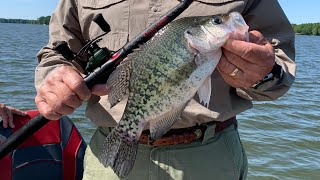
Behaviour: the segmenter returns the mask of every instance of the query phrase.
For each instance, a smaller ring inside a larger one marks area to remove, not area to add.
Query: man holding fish
[[[71,114],[83,101],[87,101],[86,114],[98,127],[86,151],[84,179],[243,179],[247,176],[247,159],[238,134],[236,115],[252,107],[252,101],[274,100],[286,93],[294,81],[295,67],[294,33],[277,0],[262,1],[258,0],[196,0],[173,22],[161,30],[149,41],[129,56],[115,71],[109,79],[107,85],[97,84],[91,89],[87,88],[81,75],[84,71],[78,63],[65,60],[54,48],[57,41],[66,41],[73,52],[78,52],[86,42],[102,34],[101,30],[91,19],[100,12],[111,26],[111,30],[98,44],[113,50],[119,49],[140,32],[150,23],[178,4],[178,0],[148,0],[134,1],[112,0],[107,1],[101,0],[61,0],[52,17],[50,25],[50,42],[37,54],[40,62],[37,68],[35,82],[37,90],[35,101],[41,114],[50,119],[58,119],[63,115]],[[79,59],[81,63],[86,59]]]

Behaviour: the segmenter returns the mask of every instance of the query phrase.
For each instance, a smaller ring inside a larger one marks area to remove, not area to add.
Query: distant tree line
[[[314,35],[319,36],[320,34],[320,23],[304,23],[306,24],[302,24],[296,25],[298,24],[292,24],[292,26],[294,29],[295,33],[306,35]]]
[[[306,35],[315,35],[320,36],[320,23],[306,23],[304,24],[292,24],[293,30],[294,28],[295,33]],[[50,21],[51,16],[42,16],[35,20],[17,19],[10,19],[0,18],[0,23],[13,23],[30,24],[44,24],[48,25]]]
[[[33,20],[19,19],[10,19],[0,18],[0,23],[13,23],[28,24],[44,24],[48,25],[50,21],[51,16],[43,16],[39,17],[37,20]]]

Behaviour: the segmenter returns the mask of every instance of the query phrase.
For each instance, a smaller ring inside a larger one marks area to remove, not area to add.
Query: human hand
[[[54,120],[58,119],[63,115],[72,114],[76,108],[80,107],[83,101],[89,99],[92,93],[99,96],[108,94],[108,90],[105,85],[97,85],[92,88],[92,91],[87,87],[83,78],[76,70],[69,66],[62,66],[57,68],[49,74],[44,83],[39,89],[35,98],[36,103],[39,111],[42,115],[48,119]]]
[[[27,115],[27,113],[18,109],[14,108],[10,106],[7,106],[1,103],[0,104],[0,117],[2,118],[3,122],[3,127],[6,128],[8,127],[8,125],[12,128],[16,127],[15,126],[13,122],[13,116],[14,114],[18,115],[23,116]]]
[[[227,40],[227,41],[223,47],[223,54],[217,67],[221,75],[226,82],[231,86],[237,88],[250,88],[259,81],[263,79],[268,73],[270,73],[275,63],[275,55],[274,50],[272,46],[268,41],[264,39],[263,35],[257,31],[249,31],[249,42],[231,39]]]

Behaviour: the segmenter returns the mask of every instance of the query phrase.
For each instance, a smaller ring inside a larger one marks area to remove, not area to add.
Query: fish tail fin
[[[124,177],[128,175],[131,171],[133,167],[136,157],[138,146],[138,142],[132,142],[122,138],[117,134],[117,131],[113,130],[112,131],[106,138],[103,144],[103,149],[98,160],[106,167],[110,166],[116,174],[120,177]]]

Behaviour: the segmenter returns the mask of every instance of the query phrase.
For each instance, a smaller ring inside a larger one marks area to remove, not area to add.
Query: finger
[[[233,78],[238,77],[238,73],[239,74],[244,72],[238,67],[233,64],[227,59],[225,55],[223,55],[220,60],[217,66],[219,71],[222,72],[227,75],[232,77]],[[236,75],[232,76],[231,75],[235,70],[237,67],[239,70]]]
[[[46,118],[50,120],[56,120],[60,119],[60,116],[61,118],[62,114],[57,113],[52,110],[52,109],[44,99],[38,95],[35,98],[35,102],[37,106],[40,113],[41,114]]]
[[[22,116],[24,116],[28,114],[26,112],[12,107],[8,106],[7,106],[9,110],[10,108],[11,113],[14,114]]]
[[[66,72],[64,74],[62,77],[62,81],[77,95],[78,95],[81,100],[87,100],[89,99],[91,94],[90,89],[86,86],[85,82],[80,74],[79,74],[73,69],[69,67],[68,68],[67,70],[64,69],[60,69]]]
[[[111,88],[106,86],[106,84],[98,84],[92,87],[94,88],[91,89],[91,93],[95,95],[100,96],[106,95],[110,92]]]
[[[268,42],[264,37],[259,31],[253,30],[254,31],[250,31],[249,34],[249,41],[255,43],[255,44],[264,45],[268,43]]]
[[[249,88],[253,86],[254,82],[250,80],[249,76],[243,73],[244,74],[236,74],[235,76],[231,76],[228,74],[224,74],[226,73],[222,72],[219,70],[220,73],[226,83],[233,87],[238,88]]]
[[[238,80],[237,80],[228,74],[227,74],[222,71],[221,71],[218,69],[220,73],[220,74],[226,83],[235,88],[241,87],[241,85]]]
[[[273,47],[272,47],[270,43],[265,45],[259,45],[252,43],[238,40],[228,39],[226,43],[225,43],[223,47],[230,52],[236,54],[245,60],[255,64],[264,64],[266,58],[274,59]],[[263,57],[265,58],[260,58]]]
[[[54,111],[56,113],[66,115],[71,114],[75,109],[76,108],[67,105],[65,100],[61,100],[57,95],[58,94],[52,91],[48,91],[45,96],[46,103],[51,107],[52,111]],[[68,91],[67,89],[66,91]]]
[[[224,50],[223,53],[227,60],[236,67],[240,69],[241,69],[242,72],[239,73],[243,73],[250,74],[251,78],[256,79],[261,79],[260,71],[258,71],[256,70],[262,68],[258,66],[257,65],[245,60],[239,56],[228,51],[229,50]],[[244,76],[239,76],[242,77]]]
[[[218,65],[218,69],[221,75],[225,81],[226,82],[233,87],[237,88],[240,87],[251,87],[254,83],[255,82],[250,75],[247,74],[238,67],[229,62],[227,58],[223,55]],[[238,69],[233,76],[232,73],[237,69]]]
[[[82,105],[82,101],[80,98],[76,93],[75,90],[70,88],[74,82],[64,82],[63,79],[65,76],[67,80],[68,78],[66,77],[75,77],[75,81],[79,80],[77,77],[79,78],[79,73],[78,75],[76,71],[69,67],[61,67],[53,74],[49,77],[47,79],[44,85],[40,88],[38,92],[39,94],[46,102],[49,105],[55,104],[56,105],[59,103],[64,104],[73,108],[77,108]],[[84,81],[81,77],[79,81]],[[52,107],[53,111],[54,110],[56,109]],[[90,90],[89,92],[89,97],[90,95]]]
[[[53,99],[46,99],[49,104],[62,104],[70,107],[74,109],[79,107],[82,105],[82,101],[79,97],[79,96],[75,94],[75,92],[71,89],[67,85],[63,83],[57,82],[58,83],[54,84],[48,92],[48,95]]]
[[[8,118],[9,118],[7,113],[6,108],[3,108],[0,113],[0,115],[2,119],[3,123],[3,127],[6,128],[8,127],[8,120],[9,122]]]
[[[7,118],[10,127],[12,128],[16,127],[15,126],[13,122],[13,115],[9,108],[7,108],[6,111],[7,111],[8,119]]]
[[[67,114],[71,114],[77,107],[81,106],[82,102],[81,97],[82,99],[82,89],[86,89],[85,91],[89,92],[86,96],[90,96],[90,92],[87,87],[86,87],[83,79],[75,70],[68,66],[63,66],[58,68],[49,76],[47,78],[45,82],[38,91],[35,101],[41,114],[43,114],[46,118],[51,119],[59,119],[63,115]]]

